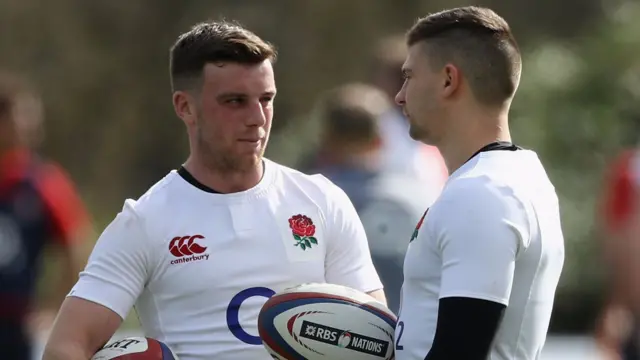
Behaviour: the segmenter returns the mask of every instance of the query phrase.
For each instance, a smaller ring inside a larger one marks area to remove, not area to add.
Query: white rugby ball
[[[396,315],[383,304],[365,293],[341,285],[312,283],[288,289],[276,294],[265,303],[260,312],[258,322],[258,330],[264,346],[274,359],[287,360],[318,360],[322,359],[331,360],[339,359],[360,360],[390,360],[394,358],[394,331],[397,319]]]

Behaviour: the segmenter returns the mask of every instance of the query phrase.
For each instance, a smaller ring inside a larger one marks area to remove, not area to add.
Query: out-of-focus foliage
[[[640,15],[640,3],[630,2],[607,9],[605,21],[593,27],[586,36],[568,41],[547,41],[528,48],[520,92],[515,102],[512,119],[516,136],[523,144],[536,148],[547,167],[559,193],[567,247],[567,259],[556,308],[557,327],[570,329],[591,326],[593,309],[602,299],[602,278],[604,274],[598,253],[598,218],[595,212],[604,171],[608,161],[624,147],[636,145],[639,139],[640,107],[640,24],[637,20]]]
[[[403,31],[418,17],[442,8],[470,4],[460,1],[324,0],[320,1],[278,0],[189,1],[31,0],[4,0],[0,2],[0,65],[27,73],[42,90],[47,108],[47,141],[43,152],[61,162],[77,181],[96,218],[99,231],[119,210],[125,197],[135,197],[186,158],[187,148],[182,125],[172,112],[168,78],[168,50],[177,35],[198,21],[223,18],[238,20],[278,46],[281,54],[276,69],[279,92],[272,142],[267,155],[292,166],[314,147],[315,134],[313,118],[308,115],[319,92],[345,81],[368,80],[372,45],[380,36]],[[623,146],[636,143],[640,114],[640,12],[637,0],[602,6],[599,0],[535,1],[490,0],[477,3],[495,8],[511,23],[525,54],[523,79],[511,116],[516,141],[539,152],[560,194],[567,245],[567,263],[559,292],[553,328],[588,330],[601,297],[603,272],[597,256],[594,209],[605,162]]]

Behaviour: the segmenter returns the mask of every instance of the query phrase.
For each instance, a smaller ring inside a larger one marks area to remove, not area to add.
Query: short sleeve
[[[347,286],[365,292],[382,289],[383,287],[372,261],[365,231],[361,221],[352,203],[343,190],[331,183],[328,199],[326,218],[328,232],[327,251],[325,262],[325,277],[327,282]]]
[[[131,206],[131,202],[127,201],[123,209],[107,227],[99,238],[89,258],[87,265],[69,295],[94,302],[113,310],[124,320],[128,313],[141,293],[149,277],[150,272],[151,256],[141,221]]]
[[[437,218],[429,220],[431,224],[436,224],[433,229],[442,259],[442,272],[440,298],[453,297],[465,297],[482,299],[508,305],[514,274],[516,259],[520,251],[527,247],[529,242],[529,225],[527,213],[523,204],[507,189],[485,184],[481,185],[466,184],[452,187],[440,201]]]

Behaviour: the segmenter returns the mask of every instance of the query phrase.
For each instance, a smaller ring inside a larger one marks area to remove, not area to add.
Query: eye
[[[273,96],[265,96],[261,98],[260,97],[260,101],[263,103],[269,103],[273,101]]]
[[[227,99],[226,103],[233,105],[240,105],[244,103],[244,100],[245,99],[237,97],[239,98],[233,98]]]

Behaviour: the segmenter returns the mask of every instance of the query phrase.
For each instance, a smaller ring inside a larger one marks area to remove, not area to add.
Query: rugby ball
[[[299,286],[285,290],[272,296],[262,307],[258,319],[258,330],[264,346],[274,359],[283,360],[333,360],[338,359],[361,360],[390,360],[394,358],[393,339],[397,316],[382,303],[364,293],[351,288],[337,285],[312,283]]]
[[[157,340],[145,337],[130,337],[111,341],[93,356],[90,360],[180,360],[166,344]]]

